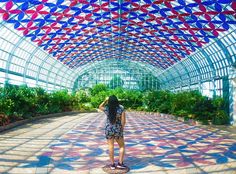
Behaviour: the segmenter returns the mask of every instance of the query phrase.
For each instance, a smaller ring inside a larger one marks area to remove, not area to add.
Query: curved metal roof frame
[[[170,67],[177,62],[186,57],[207,43],[212,39],[217,38],[220,33],[228,30],[235,22],[234,18],[236,6],[236,2],[232,0],[222,1],[197,0],[193,1],[175,0],[166,1],[160,0],[139,0],[121,1],[83,0],[79,1],[75,0],[71,1],[59,0],[55,1],[43,0],[42,1],[36,0],[32,1],[26,0],[6,0],[0,3],[2,17],[4,21],[13,25],[15,29],[23,32],[24,36],[29,38],[55,57],[57,59],[72,68],[76,68],[85,64],[110,58],[131,60],[149,64],[164,69]]]
[[[197,51],[186,59],[177,64],[163,72],[159,77],[163,88],[167,89],[171,88],[175,88],[181,86],[185,86],[193,84],[201,83],[205,81],[211,81],[215,79],[219,79],[225,76],[229,76],[229,69],[232,65],[232,64],[236,62],[236,41],[232,38],[236,38],[236,27],[230,29],[228,33],[221,35],[221,36]],[[187,74],[191,75],[187,78],[183,79]],[[177,80],[179,79],[175,77],[182,77],[182,80]],[[185,71],[182,70],[184,66]],[[173,76],[174,73],[174,78]]]
[[[84,75],[89,76],[86,80],[88,82],[83,82],[83,84],[88,83],[94,83],[90,81],[101,81],[101,76],[100,76],[102,73],[102,79],[112,78],[114,74],[115,75],[119,75],[123,76],[123,73],[128,73],[130,78],[132,77],[132,81],[136,81],[137,83],[141,81],[143,77],[147,77],[144,75],[148,75],[154,77],[158,80],[158,74],[159,74],[164,70],[157,71],[158,69],[149,65],[148,66],[138,62],[134,62],[125,60],[109,59],[110,60],[105,60],[96,62],[93,64],[85,65],[81,68],[76,77],[74,88],[74,90],[80,86],[81,86],[81,84],[77,85],[77,81],[83,77]],[[110,80],[106,80],[104,81],[108,81]],[[100,82],[103,83],[105,82]],[[88,84],[87,87],[89,86]]]
[[[75,80],[70,77],[74,72],[69,68],[54,59],[54,58],[39,47],[38,47],[33,43],[29,42],[26,38],[22,37],[12,29],[10,25],[5,23],[0,23],[0,31],[0,69],[1,79],[0,83],[4,83],[5,80],[9,80],[12,84],[27,84],[30,86],[41,86],[47,89],[52,89],[50,90],[59,89],[71,89]]]
[[[52,89],[65,88],[72,89],[75,79],[82,73],[91,67],[98,66],[105,61],[118,60],[137,62],[137,66],[148,67],[162,82],[164,88],[195,83],[228,75],[228,67],[235,62],[235,39],[230,41],[230,36],[235,37],[236,0],[219,0],[215,1],[207,0],[139,0],[119,1],[113,0],[109,1],[99,0],[73,0],[69,1],[63,0],[5,0],[0,2],[0,16],[2,20],[0,34],[0,57],[0,79],[11,79],[14,75],[22,78],[18,81],[28,83],[35,81],[37,85]]]

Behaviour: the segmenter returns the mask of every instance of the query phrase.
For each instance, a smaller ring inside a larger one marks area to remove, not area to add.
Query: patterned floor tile
[[[196,126],[187,125],[179,121],[173,120],[170,115],[145,113],[129,112],[127,115],[127,124],[125,130],[126,153],[125,162],[131,169],[129,173],[143,174],[148,173],[161,173],[170,174],[178,173],[185,174],[215,173],[219,172],[234,173],[236,166],[236,140],[228,137],[227,131],[222,131],[216,128],[207,129]],[[0,172],[13,173],[60,173],[67,174],[80,173],[103,174],[102,167],[109,163],[107,146],[104,134],[105,115],[102,113],[92,113],[88,114],[81,114],[71,117],[68,116],[42,121],[40,123],[28,124],[12,131],[7,132],[0,136]],[[118,161],[118,146],[116,145],[115,149],[116,161]]]

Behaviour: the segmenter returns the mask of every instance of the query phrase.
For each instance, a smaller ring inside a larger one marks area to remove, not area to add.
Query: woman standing
[[[123,133],[124,128],[126,121],[124,108],[121,104],[120,106],[117,98],[114,94],[100,104],[99,109],[103,111],[104,111],[107,116],[107,119],[105,129],[105,133],[109,149],[109,155],[111,163],[110,167],[113,171],[117,166],[117,168],[121,169],[125,169],[126,167],[123,162],[124,160],[125,147]],[[116,164],[115,166],[114,157],[114,140],[118,143],[119,147],[119,161],[116,167]]]

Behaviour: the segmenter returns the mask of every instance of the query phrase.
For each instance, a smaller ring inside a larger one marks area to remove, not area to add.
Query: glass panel
[[[22,76],[12,75],[14,74],[10,74],[8,75],[9,81],[10,84],[21,85],[23,84],[23,77]]]

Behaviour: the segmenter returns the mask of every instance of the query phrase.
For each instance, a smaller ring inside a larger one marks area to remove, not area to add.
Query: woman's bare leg
[[[122,137],[123,138],[116,139],[116,141],[118,144],[120,149],[119,150],[119,163],[122,164],[124,160],[125,149],[124,138]]]
[[[109,155],[111,163],[112,164],[114,164],[114,139],[107,139],[108,146],[109,150]]]

